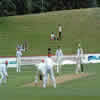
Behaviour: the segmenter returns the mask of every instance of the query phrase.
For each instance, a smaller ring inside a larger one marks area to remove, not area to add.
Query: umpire
[[[77,55],[77,64],[76,73],[80,72],[84,72],[83,60],[84,56],[83,53],[83,49],[81,47],[80,43],[78,44]]]

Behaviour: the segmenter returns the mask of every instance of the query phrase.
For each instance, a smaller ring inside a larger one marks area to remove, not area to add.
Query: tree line
[[[61,10],[70,9],[68,10],[73,9],[87,8],[90,7],[96,7],[97,5],[100,6],[100,0],[0,0],[0,16],[6,16],[17,15],[24,14],[33,13],[37,13],[51,11]]]

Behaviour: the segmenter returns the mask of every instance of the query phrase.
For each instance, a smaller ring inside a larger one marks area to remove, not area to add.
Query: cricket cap
[[[43,59],[40,61],[44,63],[44,59]]]

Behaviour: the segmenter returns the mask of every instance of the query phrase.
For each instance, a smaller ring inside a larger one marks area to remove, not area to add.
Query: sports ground
[[[67,11],[63,11],[46,13],[31,15],[22,16],[6,17],[0,18],[0,56],[15,56],[16,52],[16,41],[19,40],[28,40],[28,42],[29,50],[22,55],[26,56],[47,55],[47,47],[51,47],[53,51],[53,53],[55,53],[57,45],[61,45],[64,54],[72,54],[76,53],[76,45],[78,41],[81,41],[82,46],[86,49],[86,53],[99,53],[100,51],[99,41],[100,33],[99,35],[100,29],[99,21],[100,17],[100,13],[99,11],[100,9],[96,8],[97,9],[86,9]],[[99,85],[100,81],[99,77],[100,73],[100,64],[86,64],[88,65],[83,65],[87,68],[88,74],[92,74],[85,77],[82,77],[70,80],[66,79],[63,83],[57,84],[57,88],[53,90],[52,86],[45,89],[37,87],[31,86],[23,87],[23,85],[27,84],[32,83],[34,79],[35,71],[34,66],[23,66],[22,68],[22,72],[17,74],[15,69],[8,69],[9,78],[8,80],[8,84],[6,85],[2,85],[0,88],[0,100],[49,100],[54,99],[54,100],[58,99],[59,100],[64,99],[62,100],[72,99],[81,100],[85,99],[90,100],[99,99],[100,93],[100,87]],[[51,41],[49,40],[50,34],[50,32],[57,32],[56,26],[60,23],[64,26],[63,36],[63,40],[59,41]],[[62,75],[67,75],[74,74],[75,65],[64,65],[61,73],[59,74]],[[84,96],[89,96],[87,97],[82,97]],[[91,97],[94,96],[96,97]]]

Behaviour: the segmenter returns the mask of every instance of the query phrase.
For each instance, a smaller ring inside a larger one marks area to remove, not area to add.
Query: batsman
[[[54,68],[53,68],[55,64],[53,60],[52,59],[52,54],[48,54],[48,56],[45,60],[45,73],[43,79],[43,88],[46,88],[47,86],[48,76],[49,74],[51,81],[52,79],[53,87],[56,88],[56,81],[54,73]]]
[[[47,86],[48,76],[49,74],[51,81],[52,79],[53,87],[56,88],[56,80],[54,75],[54,71],[53,68],[55,64],[53,61],[51,56],[52,56],[51,52],[48,52],[48,57],[47,57],[41,61],[41,63],[36,67],[38,67],[37,72],[35,79],[35,84],[37,84],[38,80],[38,76],[40,75],[40,80],[44,81],[43,82],[43,88],[46,88]],[[49,51],[52,51],[50,50],[52,49],[48,48]],[[39,73],[40,71],[40,74]]]

